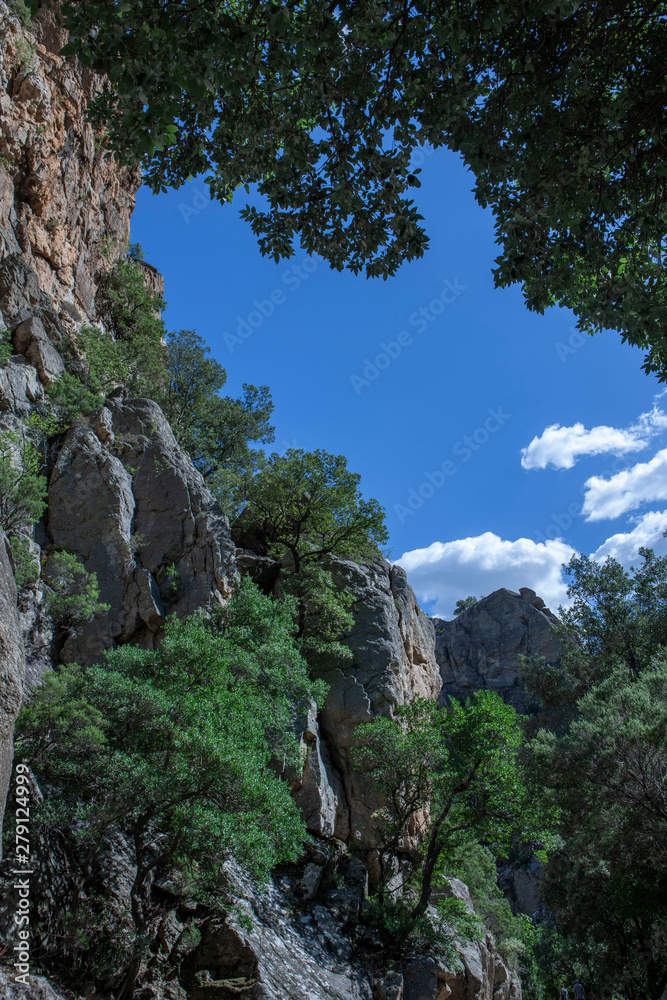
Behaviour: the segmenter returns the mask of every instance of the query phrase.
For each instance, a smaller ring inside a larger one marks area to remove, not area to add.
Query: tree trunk
[[[142,962],[144,949],[143,939],[135,939],[135,943],[132,958],[121,987],[117,996],[117,1000],[132,1000],[134,993]]]
[[[420,896],[417,904],[411,914],[412,923],[416,923],[425,913],[429,903],[432,886],[432,880],[435,868],[441,852],[441,847],[431,843],[428,850],[423,872]]]

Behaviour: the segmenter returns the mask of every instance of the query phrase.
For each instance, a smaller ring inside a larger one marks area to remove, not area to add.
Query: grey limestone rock
[[[65,370],[65,366],[61,357],[48,336],[41,319],[35,315],[20,324],[17,328],[14,335],[14,345],[16,350],[27,357],[35,367],[43,384],[49,387]]]
[[[152,645],[167,612],[184,615],[228,596],[236,573],[228,523],[189,457],[178,445],[160,408],[150,400],[109,400],[107,412],[95,422],[105,441],[101,441],[90,427],[73,426],[67,434],[50,477],[49,490],[48,530],[53,546],[81,555],[87,570],[97,574],[101,598],[111,609],[65,642],[64,659],[91,662],[117,641],[134,641]]]
[[[44,398],[44,389],[38,377],[36,369],[27,359],[20,355],[16,355],[11,358],[7,365],[0,368],[0,411],[5,412],[10,411],[20,416],[25,416],[30,412],[32,405]]]
[[[335,829],[337,801],[340,782],[331,764],[326,744],[321,735],[317,717],[317,705],[313,702],[309,707],[306,717],[298,720],[295,729],[299,735],[304,759],[302,774],[292,776],[290,783],[295,800],[300,809],[308,830],[312,833],[325,837],[332,837]]]
[[[460,964],[454,975],[448,970],[446,977],[442,969],[439,974],[442,979],[446,980],[447,993],[443,990],[437,1000],[444,1000],[447,996],[455,1000],[521,1000],[521,984],[517,976],[513,974],[497,951],[493,937],[488,933],[484,940],[459,943],[455,946],[458,953]]]
[[[375,982],[375,1000],[404,1000],[404,978],[402,973],[397,971],[389,971]]]
[[[505,865],[499,871],[499,883],[510,903],[513,912],[526,914],[539,921],[544,910],[541,892],[541,883],[544,876],[543,867],[537,859],[533,858],[528,863],[520,865]]]
[[[341,778],[343,795],[339,796],[335,836],[364,846],[364,834],[379,803],[367,779],[352,768],[350,752],[353,746],[357,726],[379,715],[392,715],[397,708],[417,697],[437,698],[441,683],[435,652],[434,632],[430,621],[419,607],[402,569],[379,558],[369,566],[336,559],[330,564],[334,581],[354,597],[352,631],[343,639],[353,655],[349,664],[332,666],[322,663],[320,673],[331,687],[319,719],[332,761]]]
[[[256,982],[247,996],[252,1000],[343,1000],[373,1000],[368,970],[354,960],[350,937],[344,931],[344,921],[325,906],[315,904],[305,914],[293,910],[288,896],[276,885],[270,885],[259,894],[237,869],[228,865],[226,871],[236,898],[238,911],[251,919],[239,922],[237,917],[229,917],[227,925],[239,937],[235,953],[238,964],[227,971],[237,976],[247,975]],[[196,955],[195,964],[203,965],[201,957]],[[211,969],[211,977],[215,978],[216,970]],[[254,955],[254,967],[249,955]]]
[[[17,980],[14,974],[0,968],[0,995],[6,1000],[64,1000],[63,995],[56,990],[47,979],[41,976],[33,975],[28,975],[27,982]]]
[[[404,1000],[436,1000],[438,984],[438,967],[435,960],[427,956],[416,956],[406,960],[403,966],[404,988]]]
[[[560,655],[561,643],[550,631],[556,618],[533,591],[523,588],[519,594],[502,588],[489,595],[451,621],[433,619],[436,637],[436,654],[442,678],[441,704],[450,698],[464,699],[481,689],[495,690],[519,711],[525,711],[527,706],[519,672],[519,658],[521,654],[543,657],[549,662],[556,662]]]

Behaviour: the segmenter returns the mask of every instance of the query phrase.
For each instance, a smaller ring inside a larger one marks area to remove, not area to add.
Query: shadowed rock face
[[[361,904],[367,894],[368,875],[361,861],[350,856],[339,842],[309,844],[305,861],[280,873],[270,885],[256,886],[234,863],[226,862],[221,873],[235,904],[225,916],[218,909],[192,899],[179,879],[159,875],[151,879],[150,898],[161,916],[158,932],[161,948],[142,979],[141,1000],[231,1000],[240,995],[250,1000],[443,1000],[521,1000],[521,985],[497,952],[492,938],[458,947],[455,958],[445,961],[432,956],[414,955],[378,958],[366,943],[366,930],[357,923]],[[61,942],[49,933],[56,928],[57,905],[75,899],[82,888],[79,866],[68,864],[61,838],[51,834],[38,841],[40,865],[34,876],[31,897],[36,928],[32,946],[57,953]],[[118,830],[105,837],[103,854],[94,863],[94,874],[108,901],[109,917],[120,939],[130,928],[126,902],[134,876],[131,846]],[[46,980],[36,976],[19,993],[0,969],[0,994],[14,1000],[62,1000],[62,994]],[[14,942],[11,877],[0,870],[0,936]],[[467,892],[460,882],[452,887],[452,893]],[[165,898],[170,900],[171,909],[164,911]]]
[[[561,645],[551,632],[551,626],[558,620],[533,591],[523,587],[519,594],[503,588],[492,593],[451,621],[433,619],[436,638],[436,656],[442,679],[442,688],[439,698],[441,704],[452,698],[463,700],[473,695],[476,690],[485,689],[497,691],[503,699],[523,713],[528,708],[519,674],[519,658],[522,654],[543,657],[550,663],[559,660]]]
[[[49,483],[48,531],[55,546],[81,555],[88,571],[97,573],[101,600],[111,605],[110,610],[66,642],[64,659],[87,663],[98,659],[103,649],[123,640],[152,646],[168,612],[182,616],[227,597],[236,574],[233,563],[235,548],[231,541],[228,522],[187,454],[179,447],[160,408],[152,400],[139,400],[109,400],[93,427],[75,426],[70,429],[59,453]]]

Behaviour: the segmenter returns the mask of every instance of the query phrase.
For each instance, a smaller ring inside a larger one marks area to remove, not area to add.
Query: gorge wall
[[[278,875],[273,885],[260,892],[230,865],[227,879],[238,904],[224,922],[213,920],[205,905],[156,881],[151,891],[162,899],[172,891],[175,901],[161,928],[160,959],[142,987],[141,1000],[224,1000],[241,995],[253,1000],[448,1000],[520,1000],[520,982],[497,951],[492,938],[457,946],[455,958],[416,954],[389,964],[377,958],[377,943],[357,922],[373,871],[367,834],[378,802],[366,779],[350,765],[354,728],[379,714],[387,715],[416,696],[433,699],[472,693],[475,687],[494,686],[505,695],[517,688],[512,659],[515,649],[547,649],[545,611],[523,596],[491,596],[453,623],[432,622],[421,610],[402,570],[380,558],[368,565],[334,560],[334,580],[354,596],[354,627],[346,640],[354,659],[345,667],[321,668],[330,689],[322,711],[303,720],[301,738],[308,757],[303,775],[294,780],[294,793],[314,839],[302,864]],[[168,614],[184,615],[226,598],[255,557],[235,547],[225,517],[155,403],[113,395],[93,418],[44,443],[40,454],[48,481],[48,507],[28,541],[39,575],[17,595],[13,557],[4,534],[0,538],[0,824],[11,773],[13,724],[25,692],[60,661],[95,662],[106,648],[125,641],[152,647]],[[0,0],[0,329],[11,330],[14,355],[0,370],[0,433],[23,439],[31,414],[42,412],[46,389],[64,370],[61,343],[83,323],[96,322],[95,294],[98,276],[126,243],[139,177],[104,154],[85,118],[86,103],[101,81],[58,53],[65,38],[51,15],[43,10],[27,30],[7,4]],[[96,576],[109,611],[63,642],[44,609],[42,577],[55,551],[73,551]],[[56,909],[81,892],[60,844],[45,840],[34,847],[40,858],[34,886],[42,954],[54,948]],[[128,848],[120,833],[107,844],[97,879],[111,899],[119,899],[133,876]],[[35,973],[28,989],[14,985],[8,972],[0,970],[0,984],[5,996],[60,1000],[60,989]],[[0,880],[0,945],[12,950],[12,877],[5,871]],[[186,943],[185,926],[195,921],[200,941]],[[464,886],[452,879],[451,890],[471,905]],[[118,903],[118,927],[128,918]]]

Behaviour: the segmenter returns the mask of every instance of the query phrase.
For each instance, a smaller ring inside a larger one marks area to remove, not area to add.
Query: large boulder
[[[110,400],[92,426],[74,425],[67,434],[49,480],[48,529],[52,546],[79,554],[87,570],[97,574],[101,600],[111,605],[109,611],[66,640],[63,658],[86,663],[98,659],[102,651],[118,642],[134,641],[152,647],[168,612],[183,616],[229,596],[236,573],[228,522],[187,454],[179,446],[160,408],[152,400]]]
[[[452,698],[464,700],[480,689],[494,690],[519,711],[525,712],[528,707],[520,676],[520,655],[543,656],[548,663],[558,662],[562,645],[552,632],[556,618],[534,591],[524,588],[518,593],[503,588],[494,592],[481,600],[451,621],[433,619],[436,638],[436,656],[442,679],[441,704]]]
[[[28,974],[21,977],[20,982],[14,974],[0,968],[0,995],[6,1000],[64,1000],[63,994],[57,991],[48,980],[41,976]]]

